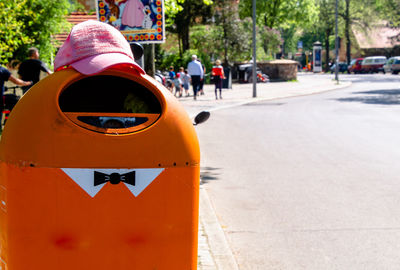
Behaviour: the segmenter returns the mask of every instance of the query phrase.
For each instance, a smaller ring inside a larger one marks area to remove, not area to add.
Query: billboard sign
[[[97,0],[97,14],[99,21],[107,23],[111,25],[120,31],[124,35],[128,42],[149,43],[161,43],[165,42],[165,31],[164,8],[164,0]]]

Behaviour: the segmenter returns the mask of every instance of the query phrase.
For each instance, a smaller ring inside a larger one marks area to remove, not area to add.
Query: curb
[[[209,198],[206,190],[204,187],[200,187],[200,230],[205,236],[208,246],[208,253],[203,249],[200,250],[200,244],[199,247],[199,270],[214,270],[218,269],[223,270],[239,270],[238,266],[235,260],[224,233],[215,214],[215,211]],[[203,245],[204,240],[202,241],[200,236],[199,243]]]

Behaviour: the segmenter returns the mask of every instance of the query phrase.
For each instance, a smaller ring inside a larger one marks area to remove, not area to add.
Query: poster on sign
[[[163,0],[97,0],[97,13],[99,21],[107,23],[119,30],[124,35],[128,42],[149,43],[161,43],[165,42],[164,4]]]

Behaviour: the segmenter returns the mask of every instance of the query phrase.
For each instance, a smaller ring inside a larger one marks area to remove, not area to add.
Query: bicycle
[[[2,117],[3,121],[2,126],[3,128],[12,110],[19,100],[21,98],[16,94],[16,90],[21,88],[20,86],[16,86],[10,87],[5,86],[4,89],[5,89],[5,93],[11,90],[12,90],[12,93],[8,93],[3,95],[3,107],[2,112],[1,112],[4,117]]]

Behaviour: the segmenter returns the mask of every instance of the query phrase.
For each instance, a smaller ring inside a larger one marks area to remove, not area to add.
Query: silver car
[[[398,74],[400,71],[400,56],[396,56],[388,59],[387,63],[383,66],[385,72],[394,74]]]
[[[391,67],[391,70],[392,74],[398,74],[400,71],[400,57],[398,57],[398,59],[397,57]]]

